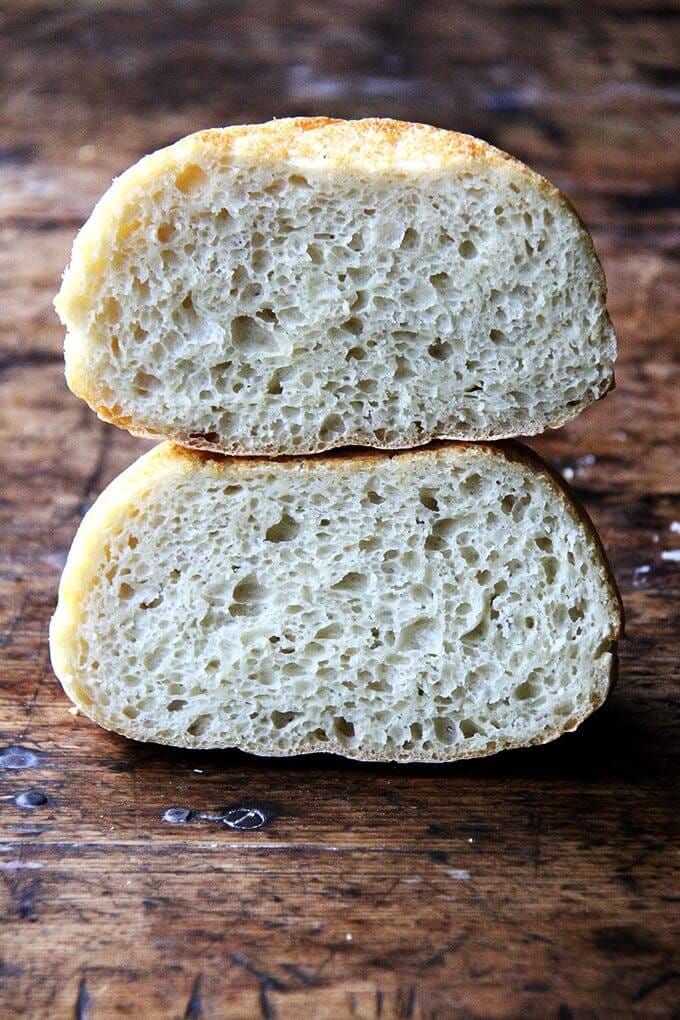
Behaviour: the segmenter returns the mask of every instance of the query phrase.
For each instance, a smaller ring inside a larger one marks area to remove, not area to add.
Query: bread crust
[[[300,117],[200,131],[141,159],[112,183],[75,239],[70,263],[65,272],[55,306],[68,331],[65,345],[67,382],[73,393],[85,400],[102,419],[139,436],[163,437],[186,446],[236,456],[262,455],[274,457],[290,452],[286,444],[259,444],[256,451],[241,443],[213,442],[197,433],[171,429],[124,410],[87,369],[87,352],[92,342],[84,325],[84,311],[104,272],[119,229],[129,218],[126,212],[137,193],[162,176],[203,156],[222,162],[241,160],[262,163],[286,162],[300,168],[321,168],[336,173],[366,172],[408,177],[431,172],[445,173],[470,160],[502,168],[523,187],[537,188],[553,197],[580,228],[599,303],[606,317],[604,326],[613,330],[606,309],[606,280],[589,233],[570,201],[552,183],[506,152],[471,136],[426,125],[389,119],[368,118],[351,121],[322,117]],[[459,429],[443,423],[427,432],[412,429],[390,445],[380,441],[368,430],[344,437],[342,442],[380,449],[414,448],[436,439],[476,441],[511,438],[519,434],[518,426],[509,423],[504,427]],[[594,394],[547,417],[522,423],[521,434],[531,436],[567,423],[614,387],[613,372]],[[296,451],[300,456],[333,449],[333,441],[320,440]]]
[[[69,697],[87,715],[105,728],[110,728],[110,720],[80,695],[73,665],[76,660],[74,639],[84,599],[99,565],[105,536],[125,520],[129,509],[163,476],[177,472],[185,473],[203,469],[220,474],[231,473],[236,476],[252,467],[269,463],[265,457],[227,458],[163,442],[144,455],[110,484],[84,518],[74,540],[60,583],[58,604],[50,625],[50,646],[53,668]],[[491,742],[485,748],[473,750],[460,748],[429,755],[415,755],[409,752],[387,756],[359,747],[350,747],[330,738],[322,751],[362,761],[385,761],[439,763],[489,755],[498,751],[547,743],[576,728],[605,702],[615,683],[617,672],[617,643],[623,632],[623,607],[615,578],[594,525],[566,482],[534,451],[515,442],[484,443],[438,442],[424,448],[392,454],[406,460],[440,453],[453,459],[462,454],[483,457],[490,455],[528,466],[542,475],[567,513],[584,528],[595,554],[597,569],[610,599],[610,634],[612,660],[607,684],[595,694],[588,710],[528,741],[520,739]],[[312,458],[292,456],[280,458],[276,464],[281,470],[316,471],[320,464],[332,464],[350,471],[371,464],[378,466],[385,461],[385,454],[370,450],[343,449]],[[293,751],[283,751],[272,746],[245,743],[238,744],[240,750],[263,756],[291,756],[321,752],[318,744],[301,744]],[[131,720],[128,725],[116,727],[116,731],[132,739],[146,741],[150,739],[142,726]],[[190,738],[178,746],[198,749],[214,746],[198,738]]]

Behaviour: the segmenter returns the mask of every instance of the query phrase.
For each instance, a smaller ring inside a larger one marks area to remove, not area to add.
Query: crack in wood
[[[79,983],[74,1014],[76,1020],[87,1020],[91,1003],[91,996],[87,984],[85,976],[82,976]]]
[[[671,970],[663,973],[651,980],[643,984],[632,997],[632,1001],[637,1002],[644,1000],[658,989],[672,982],[680,979],[680,971]]]
[[[202,974],[198,974],[194,981],[184,1015],[184,1020],[199,1020],[204,1016],[202,996]]]
[[[47,233],[63,230],[75,231],[80,229],[84,221],[79,217],[37,217],[5,217],[0,220],[0,227],[28,232]]]
[[[227,958],[238,967],[255,977],[259,986],[259,1002],[260,1012],[263,1020],[274,1020],[276,1013],[274,1006],[269,997],[269,991],[285,991],[290,987],[271,974],[257,967],[246,957],[239,953],[228,953]]]
[[[397,1016],[402,1020],[410,1020],[414,1015],[416,1003],[416,997],[417,993],[416,986],[411,984],[405,990],[399,989],[397,996]]]
[[[112,430],[107,423],[99,422],[99,439],[97,445],[95,464],[81,486],[81,500],[77,508],[77,517],[82,518],[94,501],[93,497],[96,498],[105,469],[108,454],[111,444],[111,436]]]
[[[63,363],[63,356],[61,352],[44,351],[36,350],[6,355],[0,359],[0,376],[11,371],[29,368],[41,367],[47,365],[58,365]]]

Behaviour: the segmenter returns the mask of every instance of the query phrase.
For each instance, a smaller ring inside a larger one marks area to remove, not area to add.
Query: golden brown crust
[[[349,121],[323,117],[296,117],[249,125],[240,125],[200,131],[142,159],[112,184],[77,237],[55,306],[71,332],[67,340],[67,381],[74,393],[84,399],[102,419],[138,435],[159,436],[197,448],[239,456],[251,453],[244,445],[197,440],[188,432],[177,431],[111,404],[112,393],[103,391],[86,367],[86,354],[91,342],[83,322],[89,294],[97,285],[129,219],[137,195],[153,181],[200,158],[220,162],[238,160],[246,163],[277,162],[322,167],[329,172],[356,172],[410,176],[429,173],[445,173],[467,159],[503,168],[525,187],[534,187],[553,196],[579,225],[603,308],[606,300],[606,286],[602,269],[588,232],[568,199],[550,182],[507,153],[471,136],[417,123],[371,118]],[[426,434],[405,434],[391,447],[385,447],[372,432],[358,433],[343,440],[376,448],[401,448],[418,446],[434,439],[502,439],[520,434],[533,435],[564,424],[613,387],[613,380],[607,380],[598,394],[592,394],[573,407],[565,407],[549,418],[522,423],[521,429],[511,422],[493,429],[460,430],[445,424]],[[281,444],[258,448],[257,454],[276,456],[288,452]],[[331,449],[332,443],[320,441],[298,452],[305,454]]]

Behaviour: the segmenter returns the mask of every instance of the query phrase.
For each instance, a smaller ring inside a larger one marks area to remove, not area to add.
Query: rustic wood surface
[[[679,169],[678,7],[662,0],[599,3],[339,1],[331,5],[255,0],[227,3],[4,2],[0,17],[0,1016],[91,1019],[112,1017],[415,1018],[674,1016],[680,999],[677,788],[680,549]],[[61,358],[62,332],[50,305],[75,232],[113,176],[143,153],[196,128],[290,114],[393,115],[473,132],[519,155],[564,187],[591,228],[608,276],[611,311],[621,339],[616,391],[569,426],[531,443],[571,478],[600,529],[621,585],[628,618],[619,685],[606,707],[577,732],[548,747],[450,767],[370,767],[321,757],[267,762],[236,753],[187,753],[128,743],[73,715],[50,669],[45,636],[61,568],[78,521],[105,484],[146,446],[101,422],[64,387]]]

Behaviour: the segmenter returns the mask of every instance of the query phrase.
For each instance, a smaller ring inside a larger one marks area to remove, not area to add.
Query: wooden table
[[[0,1013],[1,1017],[267,1018],[671,1017],[679,1000],[677,822],[680,492],[678,325],[679,235],[678,7],[654,1],[473,3],[341,2],[329,5],[253,0],[175,4],[8,2],[2,4],[0,158],[0,515],[0,745]],[[141,452],[144,444],[100,422],[63,385],[62,332],[50,305],[74,235],[112,176],[144,153],[198,127],[317,111],[337,115],[393,115],[471,131],[523,157],[566,189],[593,232],[610,284],[610,306],[621,340],[617,391],[566,428],[531,443],[569,476],[600,528],[622,588],[628,619],[619,686],[607,706],[577,732],[548,747],[450,767],[366,766],[323,757],[267,762],[236,753],[187,753],[129,743],[73,715],[49,667],[46,632],[66,551],[82,514],[109,479]],[[260,828],[229,828],[224,821],[242,818],[265,822]],[[198,812],[181,822],[171,807]]]

